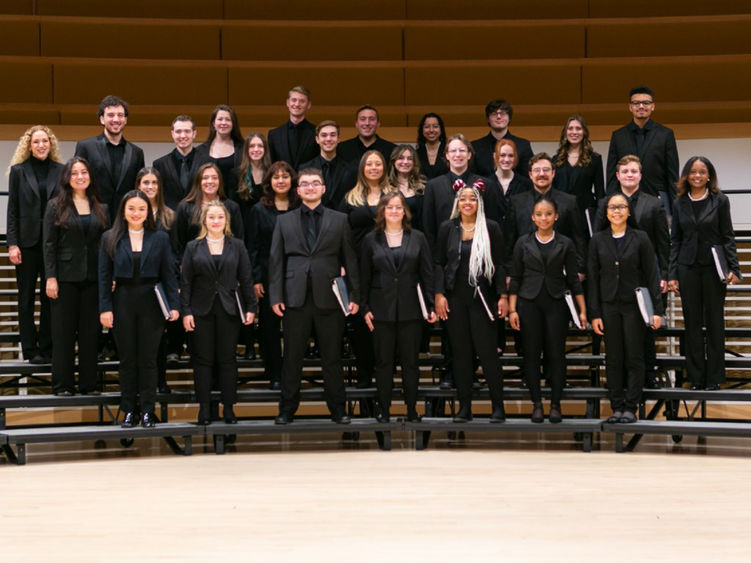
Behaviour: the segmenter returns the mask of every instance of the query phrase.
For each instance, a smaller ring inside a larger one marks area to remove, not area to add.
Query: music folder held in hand
[[[724,248],[720,245],[713,245],[711,248],[711,252],[716,270],[721,282],[723,283],[727,283],[729,274],[729,270]]]
[[[582,324],[577,311],[573,296],[570,290],[567,290],[564,295],[565,301],[569,309],[572,320],[577,328],[582,329]]]
[[[154,285],[154,290],[158,304],[163,315],[166,321],[170,319],[171,315],[166,294],[164,290],[163,286],[161,282]]]
[[[634,290],[639,310],[644,321],[647,326],[652,326],[654,314],[654,306],[649,291],[646,287],[638,287]]]
[[[420,282],[417,285],[417,291],[418,299],[421,310],[423,317],[426,321],[429,319],[429,315],[424,297],[421,287]]]
[[[349,304],[350,306],[350,300],[347,286],[345,278],[343,276],[339,276],[332,279],[332,290],[345,316],[350,315]]]

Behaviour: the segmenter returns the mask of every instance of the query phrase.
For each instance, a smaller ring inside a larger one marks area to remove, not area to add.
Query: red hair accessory
[[[482,179],[478,179],[473,183],[472,187],[476,189],[481,192],[481,193],[485,191],[485,187],[486,187],[483,180]]]
[[[456,193],[468,185],[460,178],[458,178],[458,179],[454,181],[452,188]]]

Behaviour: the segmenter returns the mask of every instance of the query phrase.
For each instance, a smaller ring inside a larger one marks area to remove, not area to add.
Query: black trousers
[[[366,325],[360,312],[346,318],[352,329],[351,336],[351,341],[353,352],[355,356],[355,362],[357,373],[357,381],[362,384],[371,382],[373,378],[375,361],[373,336]]]
[[[121,391],[121,410],[128,412],[135,412],[138,395],[140,399],[140,408],[143,413],[154,413],[157,383],[157,354],[164,327],[165,321],[157,302],[152,284],[127,285],[119,284],[114,292],[114,324],[113,331],[119,358],[119,379]]]
[[[51,314],[50,301],[46,295],[46,281],[43,258],[42,243],[31,247],[21,248],[22,263],[16,266],[16,277],[18,292],[18,319],[21,345],[24,359],[32,359],[37,353],[47,358],[52,357],[52,337],[50,319]],[[38,277],[41,283],[40,298],[40,322],[38,332],[34,321],[35,301],[37,282]]]
[[[274,314],[271,308],[268,297],[263,297],[259,302],[259,330],[258,330],[260,350],[264,365],[265,377],[271,382],[277,382],[281,380],[282,358],[281,340],[280,338],[281,318]]]
[[[236,403],[237,385],[237,373],[236,350],[241,324],[238,316],[228,314],[221,305],[219,299],[215,298],[210,312],[206,315],[195,317],[195,329],[192,340],[192,358],[195,387],[199,403],[207,405],[210,401],[213,373],[217,376],[223,404],[227,407]]]
[[[394,379],[393,377],[394,365],[397,354],[402,368],[402,376],[404,396],[406,405],[412,408],[416,407],[419,378],[419,352],[423,330],[423,321],[419,320],[390,322],[386,321],[375,321],[373,336],[376,360],[374,373],[376,382],[378,401],[383,411],[388,411],[390,407]]]
[[[101,330],[98,311],[98,286],[96,281],[83,281],[81,282],[58,282],[58,298],[51,301],[52,333],[55,343],[52,353],[52,392],[75,391],[74,376],[75,344],[78,343],[79,377],[79,391],[85,393],[95,390],[97,385],[97,369],[98,365],[97,350],[98,337]]]
[[[628,410],[635,413],[640,402],[645,376],[645,332],[653,332],[646,325],[635,303],[602,303],[604,338],[606,349],[606,376],[612,410]]]
[[[470,304],[449,294],[448,299],[449,311],[446,325],[453,354],[453,374],[461,406],[471,406],[472,387],[474,368],[474,355],[477,354],[494,404],[503,402],[502,368],[497,351],[497,321],[490,321],[481,302],[476,297]]]
[[[563,298],[554,299],[544,289],[533,301],[519,297],[517,303],[517,311],[519,315],[522,336],[523,358],[523,373],[529,387],[531,399],[535,403],[541,402],[540,368],[542,363],[540,355],[544,352],[545,358],[546,376],[551,388],[552,404],[560,404],[566,376],[565,350],[566,336],[570,314]]]
[[[682,306],[685,324],[684,348],[688,376],[692,384],[701,386],[719,384],[725,382],[725,339],[724,310],[726,286],[720,282],[713,265],[701,266],[679,266],[678,273]],[[702,326],[706,326],[706,339],[702,331]]]
[[[319,309],[314,304],[309,291],[305,303],[302,307],[286,309],[283,320],[284,344],[285,353],[282,368],[280,413],[294,415],[300,403],[300,388],[304,356],[308,346],[308,341],[314,325],[317,332],[326,400],[328,407],[332,414],[344,414],[346,397],[341,356],[341,347],[344,324],[344,316],[340,309]]]

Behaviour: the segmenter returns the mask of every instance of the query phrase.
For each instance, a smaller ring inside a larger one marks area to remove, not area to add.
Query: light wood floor
[[[655,437],[633,454],[612,454],[612,444],[603,443],[600,450],[584,455],[567,437],[553,435],[492,440],[476,435],[459,444],[436,435],[428,451],[416,452],[404,438],[395,441],[393,452],[380,452],[369,437],[350,445],[328,436],[277,438],[242,437],[226,456],[213,455],[208,444],[197,444],[191,457],[172,456],[158,440],[139,441],[127,451],[114,444],[96,451],[89,443],[30,447],[29,466],[18,467],[0,462],[0,547],[5,561],[408,561],[615,561],[749,561],[751,509],[749,441],[713,440],[704,445],[687,436],[680,445]]]

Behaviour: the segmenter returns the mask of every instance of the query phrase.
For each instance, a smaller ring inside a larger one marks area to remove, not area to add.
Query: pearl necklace
[[[223,234],[222,236],[218,238],[214,238],[207,236],[206,238],[209,243],[217,244],[223,242],[225,238]]]
[[[384,232],[386,236],[396,237],[397,236],[402,235],[403,231],[404,230],[400,230],[396,232],[392,232],[384,231]]]
[[[468,228],[464,227],[464,225],[460,223],[461,228],[466,232],[474,232],[475,230],[475,225],[474,225],[470,228]]]
[[[551,236],[548,240],[544,241],[540,238],[537,232],[535,232],[535,236],[536,240],[542,244],[547,244],[551,242],[554,238],[555,236],[555,232],[554,230]]]
[[[696,202],[701,201],[707,198],[709,193],[709,189],[705,188],[704,194],[698,197],[692,197],[691,193],[689,191],[688,195],[690,200]]]
[[[144,232],[144,228],[138,229],[140,230],[136,230],[129,228],[128,227],[128,232],[131,234],[141,234]]]

